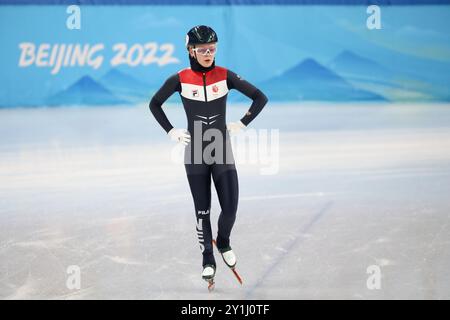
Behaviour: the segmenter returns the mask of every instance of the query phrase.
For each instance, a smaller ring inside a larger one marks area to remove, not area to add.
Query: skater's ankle
[[[217,247],[219,250],[220,251],[227,250],[231,249],[230,244],[230,240],[225,238],[223,238],[219,235],[218,234],[216,241]]]
[[[216,265],[215,259],[213,255],[211,254],[207,255],[205,255],[203,256],[203,260],[202,264],[204,268],[207,265],[211,265],[215,267]]]

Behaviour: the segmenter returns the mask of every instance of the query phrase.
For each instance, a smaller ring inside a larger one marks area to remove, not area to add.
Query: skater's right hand
[[[237,134],[243,129],[247,127],[240,121],[237,122],[233,122],[227,123],[227,128],[231,135],[232,134]]]
[[[168,134],[171,139],[172,140],[181,143],[186,146],[187,146],[190,141],[190,136],[189,132],[185,129],[180,129],[172,128],[168,133]]]

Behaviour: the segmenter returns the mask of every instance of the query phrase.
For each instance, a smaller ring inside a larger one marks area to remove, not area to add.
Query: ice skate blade
[[[208,283],[208,291],[211,292],[213,291],[215,287],[215,283],[213,279],[210,279],[205,281],[209,282]]]
[[[243,285],[243,281],[242,278],[237,271],[235,267],[236,267],[236,264],[233,265],[235,266],[231,266],[226,263],[225,258],[224,260],[222,255],[222,258],[224,262],[230,269],[233,273],[233,274],[237,280],[241,285]],[[215,246],[218,250],[216,241],[214,238],[212,241],[214,246]]]

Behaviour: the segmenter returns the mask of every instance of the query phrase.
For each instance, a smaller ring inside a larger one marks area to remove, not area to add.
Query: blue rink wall
[[[74,2],[64,1],[1,1],[0,2],[0,44],[0,107],[83,105],[123,105],[147,101],[169,75],[189,66],[184,35],[193,25],[204,24],[212,26],[220,36],[216,64],[231,69],[258,86],[266,93],[271,101],[291,101],[446,102],[450,101],[450,6],[448,1],[423,2],[419,1],[318,1],[319,5],[309,5],[310,1],[176,1],[172,2],[150,1],[77,1],[77,8],[68,8]],[[241,99],[238,95],[230,95],[231,102]],[[79,28],[72,28],[79,21]]]

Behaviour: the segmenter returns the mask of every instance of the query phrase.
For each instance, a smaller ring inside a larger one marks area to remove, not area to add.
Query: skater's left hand
[[[243,129],[247,127],[240,121],[237,122],[232,122],[227,124],[227,128],[231,135],[232,134],[237,134]]]

